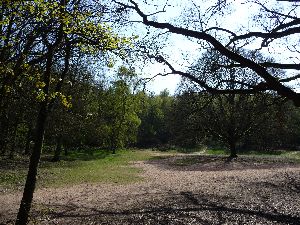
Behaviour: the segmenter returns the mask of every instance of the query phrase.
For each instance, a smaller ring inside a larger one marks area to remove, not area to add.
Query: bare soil
[[[240,157],[232,161],[228,161],[223,157],[196,155],[186,156],[158,157],[158,159],[144,162],[133,162],[132,166],[142,168],[144,172],[140,175],[145,179],[138,183],[126,185],[109,184],[85,184],[69,187],[40,189],[36,191],[31,216],[31,224],[121,224],[148,225],[181,224],[286,224],[300,225],[300,163],[279,159],[272,159],[257,157]],[[22,192],[15,192],[0,195],[0,224],[13,224]]]

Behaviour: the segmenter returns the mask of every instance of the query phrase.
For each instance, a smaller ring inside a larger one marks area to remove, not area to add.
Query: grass
[[[140,176],[141,170],[130,165],[130,161],[136,161],[156,159],[163,159],[171,155],[175,155],[183,149],[179,151],[163,152],[167,155],[154,156],[153,151],[149,150],[123,150],[119,151],[114,155],[109,152],[102,150],[78,151],[71,152],[68,156],[62,158],[61,162],[50,162],[51,156],[43,156],[40,164],[37,184],[39,188],[44,187],[56,187],[80,184],[83,183],[99,183],[122,184],[126,184],[143,180]],[[17,158],[14,160],[0,159],[0,192],[6,189],[11,190],[22,189],[24,185],[28,167],[28,159],[24,158]],[[300,151],[250,151],[246,152],[240,152],[239,155],[245,155],[265,157],[277,157],[281,159],[287,159],[300,162]],[[220,149],[200,149],[200,154],[217,155],[229,155],[228,151]],[[193,164],[195,160],[193,157],[189,157],[175,163],[182,166]]]
[[[259,151],[239,151],[237,156],[243,156],[244,159],[248,158],[248,160],[257,160],[260,162],[268,162],[268,160],[282,162],[300,163],[300,151],[280,150],[267,150],[263,151],[261,150]],[[212,162],[220,160],[225,160],[230,154],[229,150],[223,149],[199,149],[198,151],[199,155],[207,156],[203,157],[187,156],[182,158],[177,159],[172,165],[179,166],[187,166],[192,165],[197,163],[204,164],[212,163]],[[215,158],[218,157],[220,158]]]
[[[263,156],[269,156],[273,157],[276,156],[284,158],[294,159],[296,160],[300,160],[300,151],[284,150],[262,150],[248,151],[244,150],[242,151],[238,151],[238,155],[244,155]],[[228,155],[231,153],[227,150],[221,149],[208,149],[204,151],[205,154],[214,155]]]
[[[130,165],[130,161],[135,161],[151,159],[151,152],[149,151],[123,150],[119,151],[115,154],[111,154],[106,151],[97,150],[92,152],[72,152],[69,156],[65,157],[59,162],[53,162],[42,160],[40,164],[38,178],[38,187],[56,187],[86,183],[101,183],[124,184],[138,181],[142,179],[139,175],[141,170]],[[27,166],[18,167],[16,164],[15,167],[7,168],[0,168],[0,187],[11,189],[16,189],[23,187],[25,181],[25,177],[27,173]],[[0,163],[5,163],[4,160]]]
[[[208,149],[204,151],[205,154],[214,155],[229,155],[229,151],[228,150],[220,149]]]

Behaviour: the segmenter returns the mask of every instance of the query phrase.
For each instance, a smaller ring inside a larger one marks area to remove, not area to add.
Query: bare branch
[[[277,12],[278,11],[271,10],[265,6],[265,5],[258,1],[254,1],[254,3],[262,7],[265,11],[276,15],[285,17],[291,19],[298,19],[298,17],[296,17],[285,14]],[[284,1],[286,0],[282,0]],[[294,2],[296,2],[295,0]]]
[[[211,27],[207,29],[202,32],[207,32],[213,30],[223,31],[228,33],[235,37],[237,36],[235,33],[227,29],[218,27]]]
[[[267,68],[272,68],[294,70],[300,70],[300,64],[290,64],[278,63],[268,62],[264,62],[262,63],[257,63],[260,65]],[[218,64],[217,66],[224,68],[230,69],[231,68],[246,68],[247,66],[241,64],[231,63],[226,65]]]
[[[281,79],[278,81],[283,82],[289,82],[300,78],[300,74],[298,74],[298,75],[287,78]]]
[[[234,82],[239,83],[249,87],[249,89],[220,89],[214,88],[210,86],[204,81],[198,78],[190,73],[177,70],[166,60],[161,56],[152,56],[150,55],[148,56],[153,58],[158,61],[156,62],[162,63],[168,66],[171,71],[170,73],[166,73],[165,75],[173,74],[177,74],[189,79],[190,80],[196,83],[203,88],[203,89],[212,94],[228,94],[232,93],[237,94],[250,94],[259,93],[257,92],[268,90],[268,86],[264,83],[262,82],[255,86],[247,84],[247,85],[243,82],[236,81]]]
[[[268,46],[268,40],[272,39],[276,39],[288,36],[293,34],[297,34],[300,33],[300,27],[293,27],[291,28],[290,28],[280,32],[269,33],[257,32],[251,32],[241,35],[236,36],[231,39],[228,45],[236,41],[250,38],[255,37],[263,38],[264,40],[262,44],[263,48],[264,47]]]
[[[240,64],[244,67],[247,67],[254,71],[259,76],[265,80],[265,85],[267,85],[268,89],[276,91],[279,94],[289,99],[293,100],[295,105],[300,106],[300,95],[290,88],[285,86],[279,82],[277,78],[271,75],[264,67],[257,63],[252,60],[248,59],[237,53],[227,48],[220,42],[212,36],[206,33],[183,28],[175,26],[169,23],[162,23],[154,21],[149,20],[146,14],[145,15],[134,0],[130,0],[131,6],[128,7],[135,10],[142,19],[144,24],[155,28],[164,30],[164,29],[168,30],[172,33],[181,35],[205,41],[209,43],[218,51],[223,55],[236,62]],[[279,32],[272,34],[271,38],[287,36],[287,35],[296,33],[300,33],[300,27],[294,27],[281,32]],[[270,34],[266,33],[258,32],[250,32],[252,33],[243,35],[244,38],[249,37],[256,36],[264,38],[268,38]],[[172,70],[178,74],[183,76],[188,77],[192,80],[197,80],[196,78],[189,74],[174,70],[173,66],[167,64],[170,68]],[[214,91],[205,82],[201,81],[199,83],[202,87],[206,87],[207,91]],[[246,92],[243,89],[242,92]]]

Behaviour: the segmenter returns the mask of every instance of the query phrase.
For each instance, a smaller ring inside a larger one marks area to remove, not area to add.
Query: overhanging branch
[[[242,84],[248,87],[248,89],[218,89],[210,86],[204,81],[198,78],[190,73],[177,70],[166,60],[161,56],[153,56],[149,55],[150,58],[154,58],[157,62],[165,64],[172,71],[169,73],[167,73],[163,75],[175,74],[180,75],[183,77],[187,78],[195,83],[196,83],[206,91],[212,94],[252,94],[268,90],[268,86],[264,83],[258,83],[260,84],[253,86],[255,85],[246,84],[243,82],[236,81],[234,82]],[[225,81],[223,82],[227,82],[229,81]]]
[[[149,20],[147,15],[143,13],[136,2],[132,0],[128,1],[133,5],[127,5],[122,3],[122,6],[127,8],[134,9],[141,18],[144,24],[158,29],[164,29],[168,30],[172,33],[182,35],[188,37],[194,38],[199,40],[203,40],[209,43],[218,51],[223,55],[227,56],[231,60],[235,61],[245,67],[247,67],[257,73],[257,75],[264,79],[268,89],[276,91],[280,95],[294,101],[294,105],[300,106],[300,94],[296,93],[290,88],[285,86],[279,82],[277,78],[271,75],[264,67],[253,61],[244,57],[238,53],[234,52],[227,48],[220,42],[212,36],[204,32],[201,32],[175,26],[169,23],[162,23],[154,21]],[[300,27],[293,27],[282,32],[278,34],[274,34],[275,36],[286,35],[294,33],[300,33]],[[179,71],[177,71],[179,75],[186,75],[186,77],[190,77],[185,74]],[[200,82],[204,87],[206,86],[209,88],[205,83]],[[264,35],[264,33],[258,32],[257,35]],[[253,35],[253,32],[250,34]],[[247,36],[248,34],[244,34]]]

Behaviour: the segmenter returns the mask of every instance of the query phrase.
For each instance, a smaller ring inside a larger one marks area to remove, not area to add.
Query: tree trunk
[[[38,115],[36,129],[36,138],[32,153],[30,159],[28,172],[24,189],[23,195],[19,209],[18,215],[17,216],[16,225],[25,225],[28,223],[28,219],[34,192],[36,183],[36,179],[38,166],[41,154],[46,122],[48,112],[47,111],[47,102],[45,101],[41,103],[41,107]]]
[[[59,135],[57,138],[57,143],[56,148],[54,154],[54,156],[52,160],[53,162],[57,162],[60,161],[60,157],[62,149],[62,135]]]
[[[64,155],[67,156],[68,155],[68,151],[67,147],[64,147]]]
[[[0,123],[1,127],[0,140],[0,151],[2,156],[4,156],[6,152],[7,148],[7,144],[8,130],[7,117],[5,115],[1,115],[1,119]]]
[[[41,102],[36,124],[36,129],[35,142],[33,148],[32,153],[30,157],[29,168],[23,193],[23,196],[20,205],[15,225],[25,225],[28,223],[28,219],[34,192],[35,189],[37,172],[41,154],[47,118],[49,110],[48,109],[48,99]],[[49,93],[49,89],[51,74],[52,63],[53,57],[53,48],[50,48],[48,54],[46,62],[46,69],[44,75],[44,81],[46,85],[44,86],[43,90],[46,95],[50,94]]]
[[[6,142],[3,140],[1,140],[0,143],[0,152],[1,156],[4,156],[6,152]]]
[[[30,143],[32,139],[32,124],[30,124],[30,125],[27,132],[26,138],[26,142],[24,151],[24,155],[29,155],[30,153]]]
[[[11,144],[10,149],[9,159],[13,159],[14,157],[15,150],[16,144],[16,136],[18,125],[18,123],[15,123],[13,132],[12,136],[12,140]]]
[[[4,156],[6,153],[6,143],[7,145],[5,138],[6,137],[0,137],[0,152],[1,156]]]
[[[109,148],[112,152],[112,154],[115,154],[116,152],[116,140],[115,133],[114,130],[111,136],[110,134],[110,141],[109,146],[110,144]]]
[[[237,158],[238,157],[237,154],[236,147],[236,143],[235,142],[231,142],[230,145],[230,154],[229,158]]]

